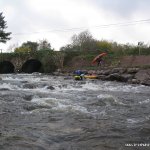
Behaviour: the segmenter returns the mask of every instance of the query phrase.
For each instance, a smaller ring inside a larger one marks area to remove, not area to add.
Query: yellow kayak
[[[82,80],[81,76],[74,76],[74,79],[77,80]]]
[[[95,75],[85,75],[84,78],[89,79],[97,79],[97,76]]]

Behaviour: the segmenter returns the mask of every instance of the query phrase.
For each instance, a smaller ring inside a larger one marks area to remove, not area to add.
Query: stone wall
[[[122,59],[120,61],[120,65],[126,67],[131,67],[140,66],[138,67],[143,66],[148,66],[149,65],[150,67],[150,56],[126,56],[122,57]]]

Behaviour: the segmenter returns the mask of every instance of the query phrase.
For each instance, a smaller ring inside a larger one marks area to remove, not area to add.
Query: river
[[[134,144],[147,144],[143,149],[149,149],[150,139],[150,88],[142,85],[132,85],[124,83],[110,82],[95,80],[90,80],[76,81],[71,78],[67,78],[60,76],[53,76],[35,73],[33,74],[5,74],[1,75],[2,80],[0,80],[0,150],[118,150],[143,148],[144,147]]]

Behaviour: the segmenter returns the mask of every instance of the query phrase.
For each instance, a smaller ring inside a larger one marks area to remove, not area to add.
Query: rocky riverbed
[[[98,71],[95,73],[97,74],[99,79],[113,81],[128,82],[126,83],[139,84],[146,85],[150,86],[150,69],[146,69],[132,68],[113,68],[115,69],[110,69]]]
[[[150,69],[133,68],[104,68],[100,68],[96,70],[81,70],[83,71],[90,75],[95,74],[93,75],[97,75],[97,78],[104,81],[112,81],[125,82],[131,84],[140,84],[148,86],[150,86]],[[54,75],[72,76],[73,76],[73,71],[72,71],[67,73],[65,72],[66,73],[55,72]]]

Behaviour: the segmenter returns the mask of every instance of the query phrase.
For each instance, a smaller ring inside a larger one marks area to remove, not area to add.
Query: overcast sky
[[[145,43],[149,43],[150,37],[150,9],[150,0],[0,0],[0,13],[2,11],[8,26],[7,31],[12,32],[11,40],[5,44],[0,43],[0,47],[6,51],[8,48],[14,44],[20,46],[22,42],[31,41],[38,41],[43,39],[47,39],[51,44],[52,47],[58,50],[61,47],[71,42],[70,39],[73,34],[77,34],[87,29],[90,31],[94,38],[100,40],[102,39],[114,41],[121,43],[132,43],[137,44],[139,40]],[[143,20],[149,20],[149,21],[140,21]],[[112,24],[118,24],[116,25],[110,25]]]

